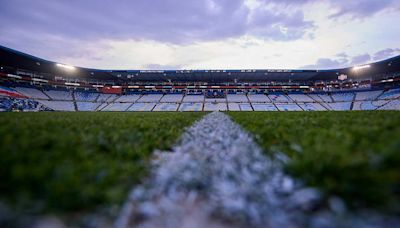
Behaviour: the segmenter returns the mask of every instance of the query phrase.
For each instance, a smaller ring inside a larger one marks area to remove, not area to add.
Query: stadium
[[[143,16],[141,10],[150,10],[146,4],[132,3],[68,3],[61,1],[31,5],[27,2],[9,3],[0,12],[0,147],[0,227],[315,227],[400,227],[400,48],[390,48],[379,51],[373,55],[353,56],[334,49],[332,60],[319,58],[336,43],[329,38],[327,46],[319,47],[317,64],[310,64],[308,42],[317,47],[322,40],[319,29],[329,21],[332,32],[357,23],[358,31],[370,46],[377,45],[371,34],[364,31],[362,25],[368,29],[385,22],[385,18],[398,17],[398,4],[394,2],[380,8],[368,8],[370,2],[349,4],[327,0],[320,4],[312,0],[299,3],[251,0],[227,2],[223,1],[204,1],[205,6],[199,3],[155,2],[154,8]],[[289,67],[271,64],[264,68],[252,65],[265,60],[250,50],[253,46],[261,50],[271,44],[271,58]],[[217,47],[225,45],[243,50],[242,54],[251,59],[231,57],[234,51]],[[387,45],[397,42],[394,29],[381,41]],[[343,44],[342,48],[371,51],[362,44]],[[259,27],[256,19],[260,8],[263,15],[273,15]],[[171,66],[147,64],[163,60],[167,56],[175,61]],[[321,10],[330,15],[323,20],[306,9]],[[285,56],[286,48],[292,44],[305,52],[299,55],[293,50]],[[111,16],[106,21],[99,19],[101,9],[108,9]],[[197,46],[202,50],[212,46],[204,61]],[[243,25],[235,18],[246,13],[247,24]],[[138,67],[125,68],[122,58]],[[301,65],[289,65],[293,55]],[[207,28],[196,29],[201,21],[206,21]],[[122,51],[112,45],[124,41]],[[23,3],[31,13],[20,11]],[[358,20],[341,22],[346,16]],[[137,51],[131,59],[128,49]],[[187,21],[175,20],[180,16],[186,16]],[[233,30],[220,35],[230,25]],[[244,35],[231,35],[246,29]],[[280,46],[279,55],[272,52]],[[193,13],[182,13],[185,9]]]
[[[2,78],[2,93],[11,97],[2,100],[2,109],[8,111],[13,109],[27,111],[51,110],[56,111],[241,111],[338,111],[361,110],[400,110],[399,100],[400,96],[400,56],[376,63],[348,68],[331,70],[178,70],[174,71],[132,70],[123,71],[113,70],[103,70],[79,68],[45,60],[2,47],[1,52]]]

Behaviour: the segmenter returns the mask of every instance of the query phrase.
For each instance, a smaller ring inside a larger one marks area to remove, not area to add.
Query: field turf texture
[[[98,207],[110,207],[121,204],[126,198],[131,187],[142,179],[147,173],[146,167],[151,153],[156,149],[167,149],[172,146],[182,133],[185,128],[205,114],[201,113],[67,113],[59,112],[55,113],[0,113],[0,201],[5,202],[21,213],[38,214],[51,212],[64,214],[69,212],[90,211]]]
[[[373,208],[389,212],[400,213],[400,112],[392,111],[372,111],[370,112],[271,112],[229,113],[237,123],[241,125],[248,131],[254,134],[257,141],[263,148],[267,155],[273,155],[277,150],[285,153],[289,158],[285,168],[288,173],[305,182],[306,186],[318,187],[327,195],[344,198],[350,208]]]

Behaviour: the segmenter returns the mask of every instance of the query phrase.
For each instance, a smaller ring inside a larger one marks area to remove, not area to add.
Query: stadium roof
[[[175,82],[208,82],[212,83],[227,82],[245,82],[280,81],[305,81],[336,80],[341,73],[347,75],[352,79],[360,79],[376,77],[380,75],[396,72],[400,72],[400,56],[395,57],[368,65],[368,69],[362,69],[356,70],[353,67],[349,68],[325,70],[302,70],[280,69],[259,69],[237,70],[110,70],[92,69],[80,67],[73,67],[46,60],[2,46],[0,46],[0,65],[6,67],[39,73],[46,77],[60,76],[81,79],[89,79],[110,81],[151,82],[166,82],[170,81]]]

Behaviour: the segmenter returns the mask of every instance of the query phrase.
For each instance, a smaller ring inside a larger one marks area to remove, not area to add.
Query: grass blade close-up
[[[198,113],[1,113],[0,118],[0,200],[12,205],[13,209],[23,214],[37,214],[52,213],[65,215],[105,208],[119,207],[126,198],[129,191],[133,184],[138,183],[148,173],[147,166],[148,160],[154,149],[169,149],[184,130],[188,126],[204,114]]]
[[[359,112],[287,113],[230,113],[233,119],[254,135],[258,143],[264,148],[266,156],[273,156],[275,152],[281,152],[287,155],[288,159],[286,163],[285,170],[294,177],[304,181],[307,185],[320,188],[329,196],[340,196],[352,209],[369,208],[378,208],[384,211],[390,211],[394,213],[400,213],[400,123],[400,112],[385,111],[383,112]]]

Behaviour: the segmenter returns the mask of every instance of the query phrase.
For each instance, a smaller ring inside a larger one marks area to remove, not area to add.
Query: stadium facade
[[[43,110],[64,111],[220,111],[315,111],[338,110],[400,110],[400,56],[371,64],[340,69],[326,70],[284,70],[280,69],[260,70],[251,69],[245,70],[103,70],[74,67],[42,59],[0,46],[0,110],[5,111],[19,110],[24,111],[39,111]]]

